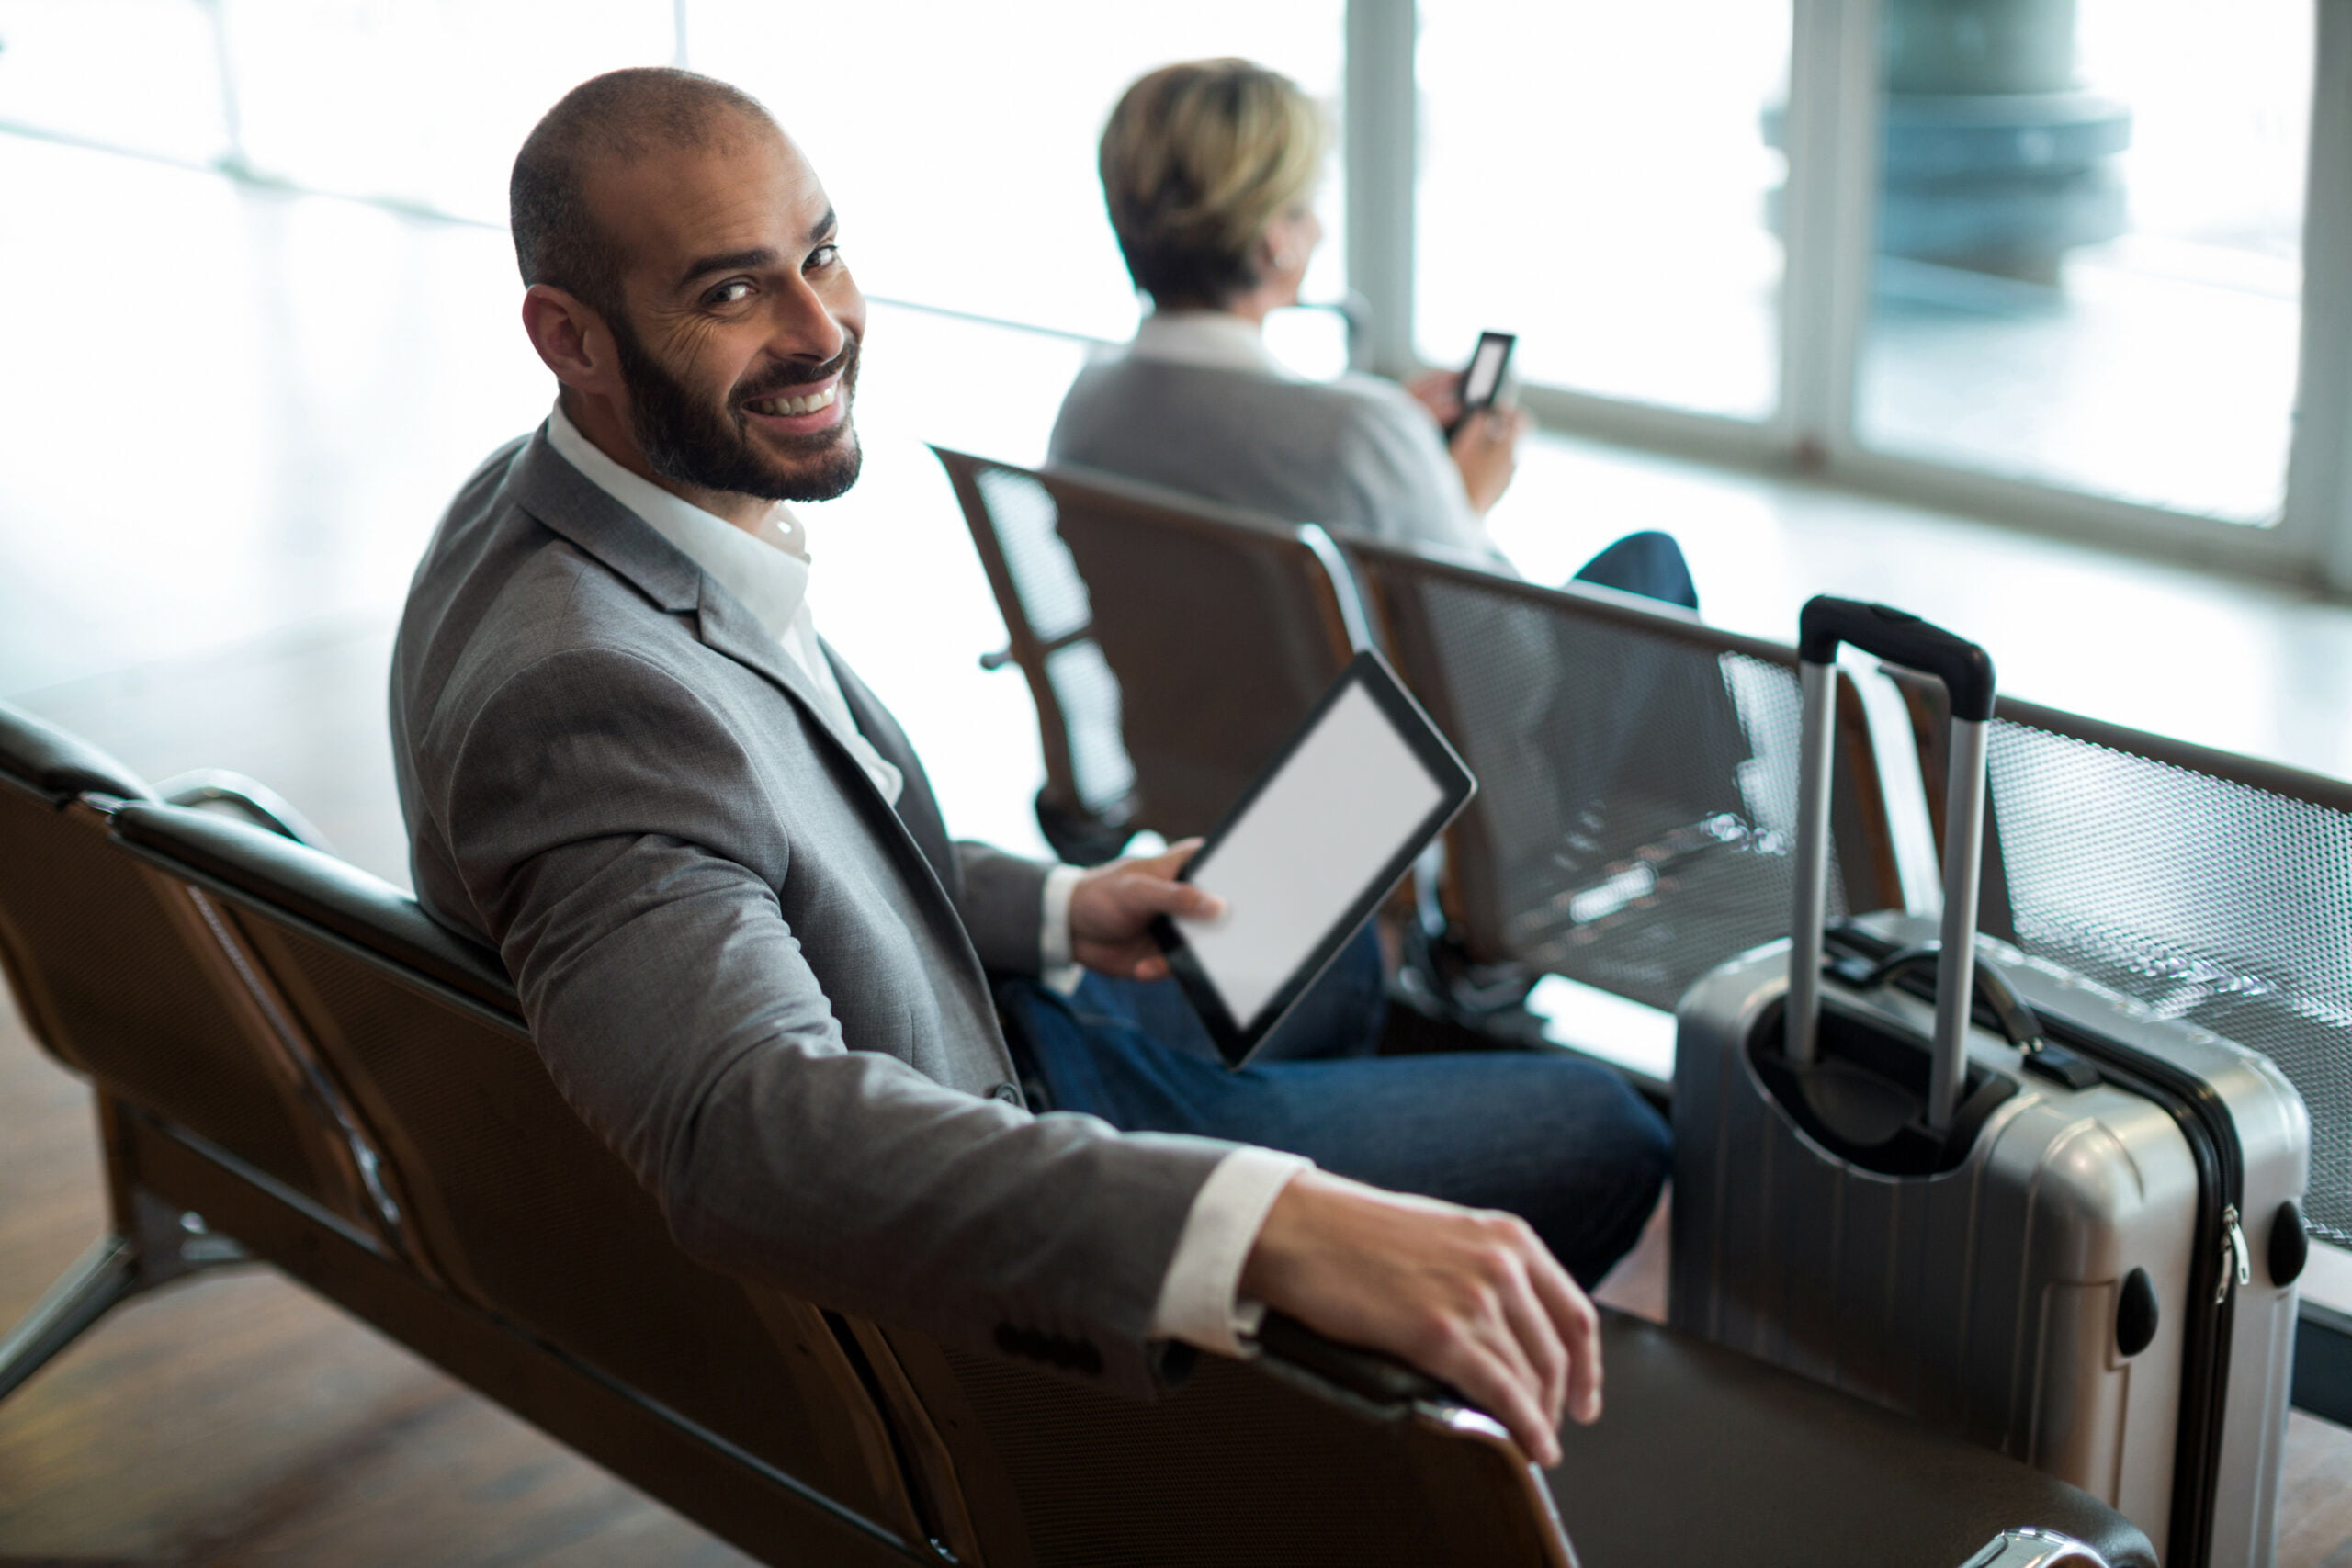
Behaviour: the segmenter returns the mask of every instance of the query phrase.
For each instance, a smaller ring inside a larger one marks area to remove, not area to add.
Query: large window
[[[575,81],[614,65],[681,60],[760,94],[808,151],[838,206],[859,278],[876,296],[1115,341],[1138,313],[1100,202],[1093,148],[1115,96],[1140,72],[1179,58],[1240,53],[1292,73],[1344,124],[1320,197],[1327,235],[1306,293],[1326,303],[1363,289],[1377,362],[1459,365],[1483,329],[1516,331],[1528,400],[1551,420],[1738,461],[1792,460],[1946,504],[2351,586],[2352,260],[2352,0],[1197,0],[1182,6],[1106,6],[1095,1],[529,0],[0,0],[0,123],[497,223],[511,155],[534,118]],[[1335,316],[1287,311],[1269,337],[1300,368],[1336,370],[1342,352]]]
[[[1532,6],[1509,0],[1434,0],[1422,7],[1418,64],[1421,147],[1417,197],[1416,349],[1430,362],[1463,360],[1483,328],[1520,333],[1518,371],[1524,379],[1611,397],[1756,419],[1771,413],[1777,400],[1781,246],[1770,225],[1770,194],[1781,183],[1783,161],[1767,139],[1767,114],[1786,91],[1791,21],[1789,0],[1682,0],[1634,6],[1578,0]]]
[[[102,145],[191,163],[210,163],[229,151],[230,139],[217,62],[217,35],[210,13],[194,0],[0,0],[0,127],[90,141]]]
[[[2284,497],[2298,364],[2302,213],[2312,73],[2313,0],[2095,0],[1987,8],[1888,0],[1879,254],[1859,384],[1858,434],[1870,446],[2240,524],[2276,523]]]
[[[1115,339],[1132,332],[1138,311],[1102,208],[1094,154],[1102,126],[1127,83],[1152,67],[1187,58],[1239,53],[1289,73],[1337,113],[1344,36],[1342,0],[1194,0],[1182,6],[1107,7],[1092,0],[1029,0],[978,6],[951,0],[890,5],[775,4],[753,0],[694,0],[687,16],[691,62],[761,95],[808,151],[843,217],[845,250],[872,293]],[[1328,238],[1306,283],[1309,297],[1337,298],[1344,280],[1342,192],[1336,155],[1321,204]]]

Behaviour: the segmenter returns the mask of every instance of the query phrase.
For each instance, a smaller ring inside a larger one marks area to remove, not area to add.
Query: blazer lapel
[[[894,809],[951,896],[960,903],[960,869],[939,807],[918,757],[893,716],[831,647],[820,639],[823,651],[859,731],[882,757],[899,770],[903,783]]]
[[[703,643],[761,674],[799,707],[806,729],[842,764],[874,816],[888,821],[880,829],[900,855],[920,863],[949,896],[951,914],[959,883],[938,810],[903,735],[863,685],[851,677],[842,682],[862,732],[903,774],[900,810],[893,810],[827,718],[813,682],[745,606],[648,524],[581,473],[548,443],[544,426],[522,450],[509,477],[516,499],[538,521],[605,565],[668,613],[695,612]],[[910,815],[901,815],[910,800],[920,800]],[[832,660],[839,680],[847,667]],[[876,725],[891,739],[886,747]]]

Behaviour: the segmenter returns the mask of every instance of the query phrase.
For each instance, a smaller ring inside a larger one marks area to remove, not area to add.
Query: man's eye
[[[804,263],[804,271],[810,272],[820,271],[838,262],[840,258],[838,244],[827,243],[813,250]]]
[[[752,285],[748,279],[734,279],[718,286],[706,294],[706,304],[721,305],[734,303],[747,297],[752,292]]]

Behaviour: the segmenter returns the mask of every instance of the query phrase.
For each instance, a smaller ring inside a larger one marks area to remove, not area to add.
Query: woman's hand
[[[1532,423],[1525,412],[1518,407],[1498,405],[1465,422],[1450,442],[1450,450],[1475,513],[1485,515],[1506,491],[1516,471],[1516,446]]]
[[[1403,383],[1408,393],[1428,409],[1442,432],[1451,427],[1461,415],[1460,389],[1463,372],[1440,367],[1426,369]]]
[[[1202,840],[1185,840],[1155,856],[1121,859],[1090,872],[1073,887],[1069,908],[1071,957],[1087,968],[1109,976],[1148,981],[1164,978],[1170,970],[1150,933],[1150,922],[1159,915],[1207,919],[1224,912],[1224,901],[1192,885],[1176,881],[1175,875],[1201,845]]]

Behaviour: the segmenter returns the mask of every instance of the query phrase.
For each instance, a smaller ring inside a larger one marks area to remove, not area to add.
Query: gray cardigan
[[[1129,355],[1088,366],[1066,394],[1049,445],[1049,463],[1083,467],[1182,491],[1227,504],[1400,543],[1442,545],[1501,560],[1471,510],[1439,431],[1425,409],[1395,382],[1354,374],[1334,382],[1302,381],[1258,372]]]

